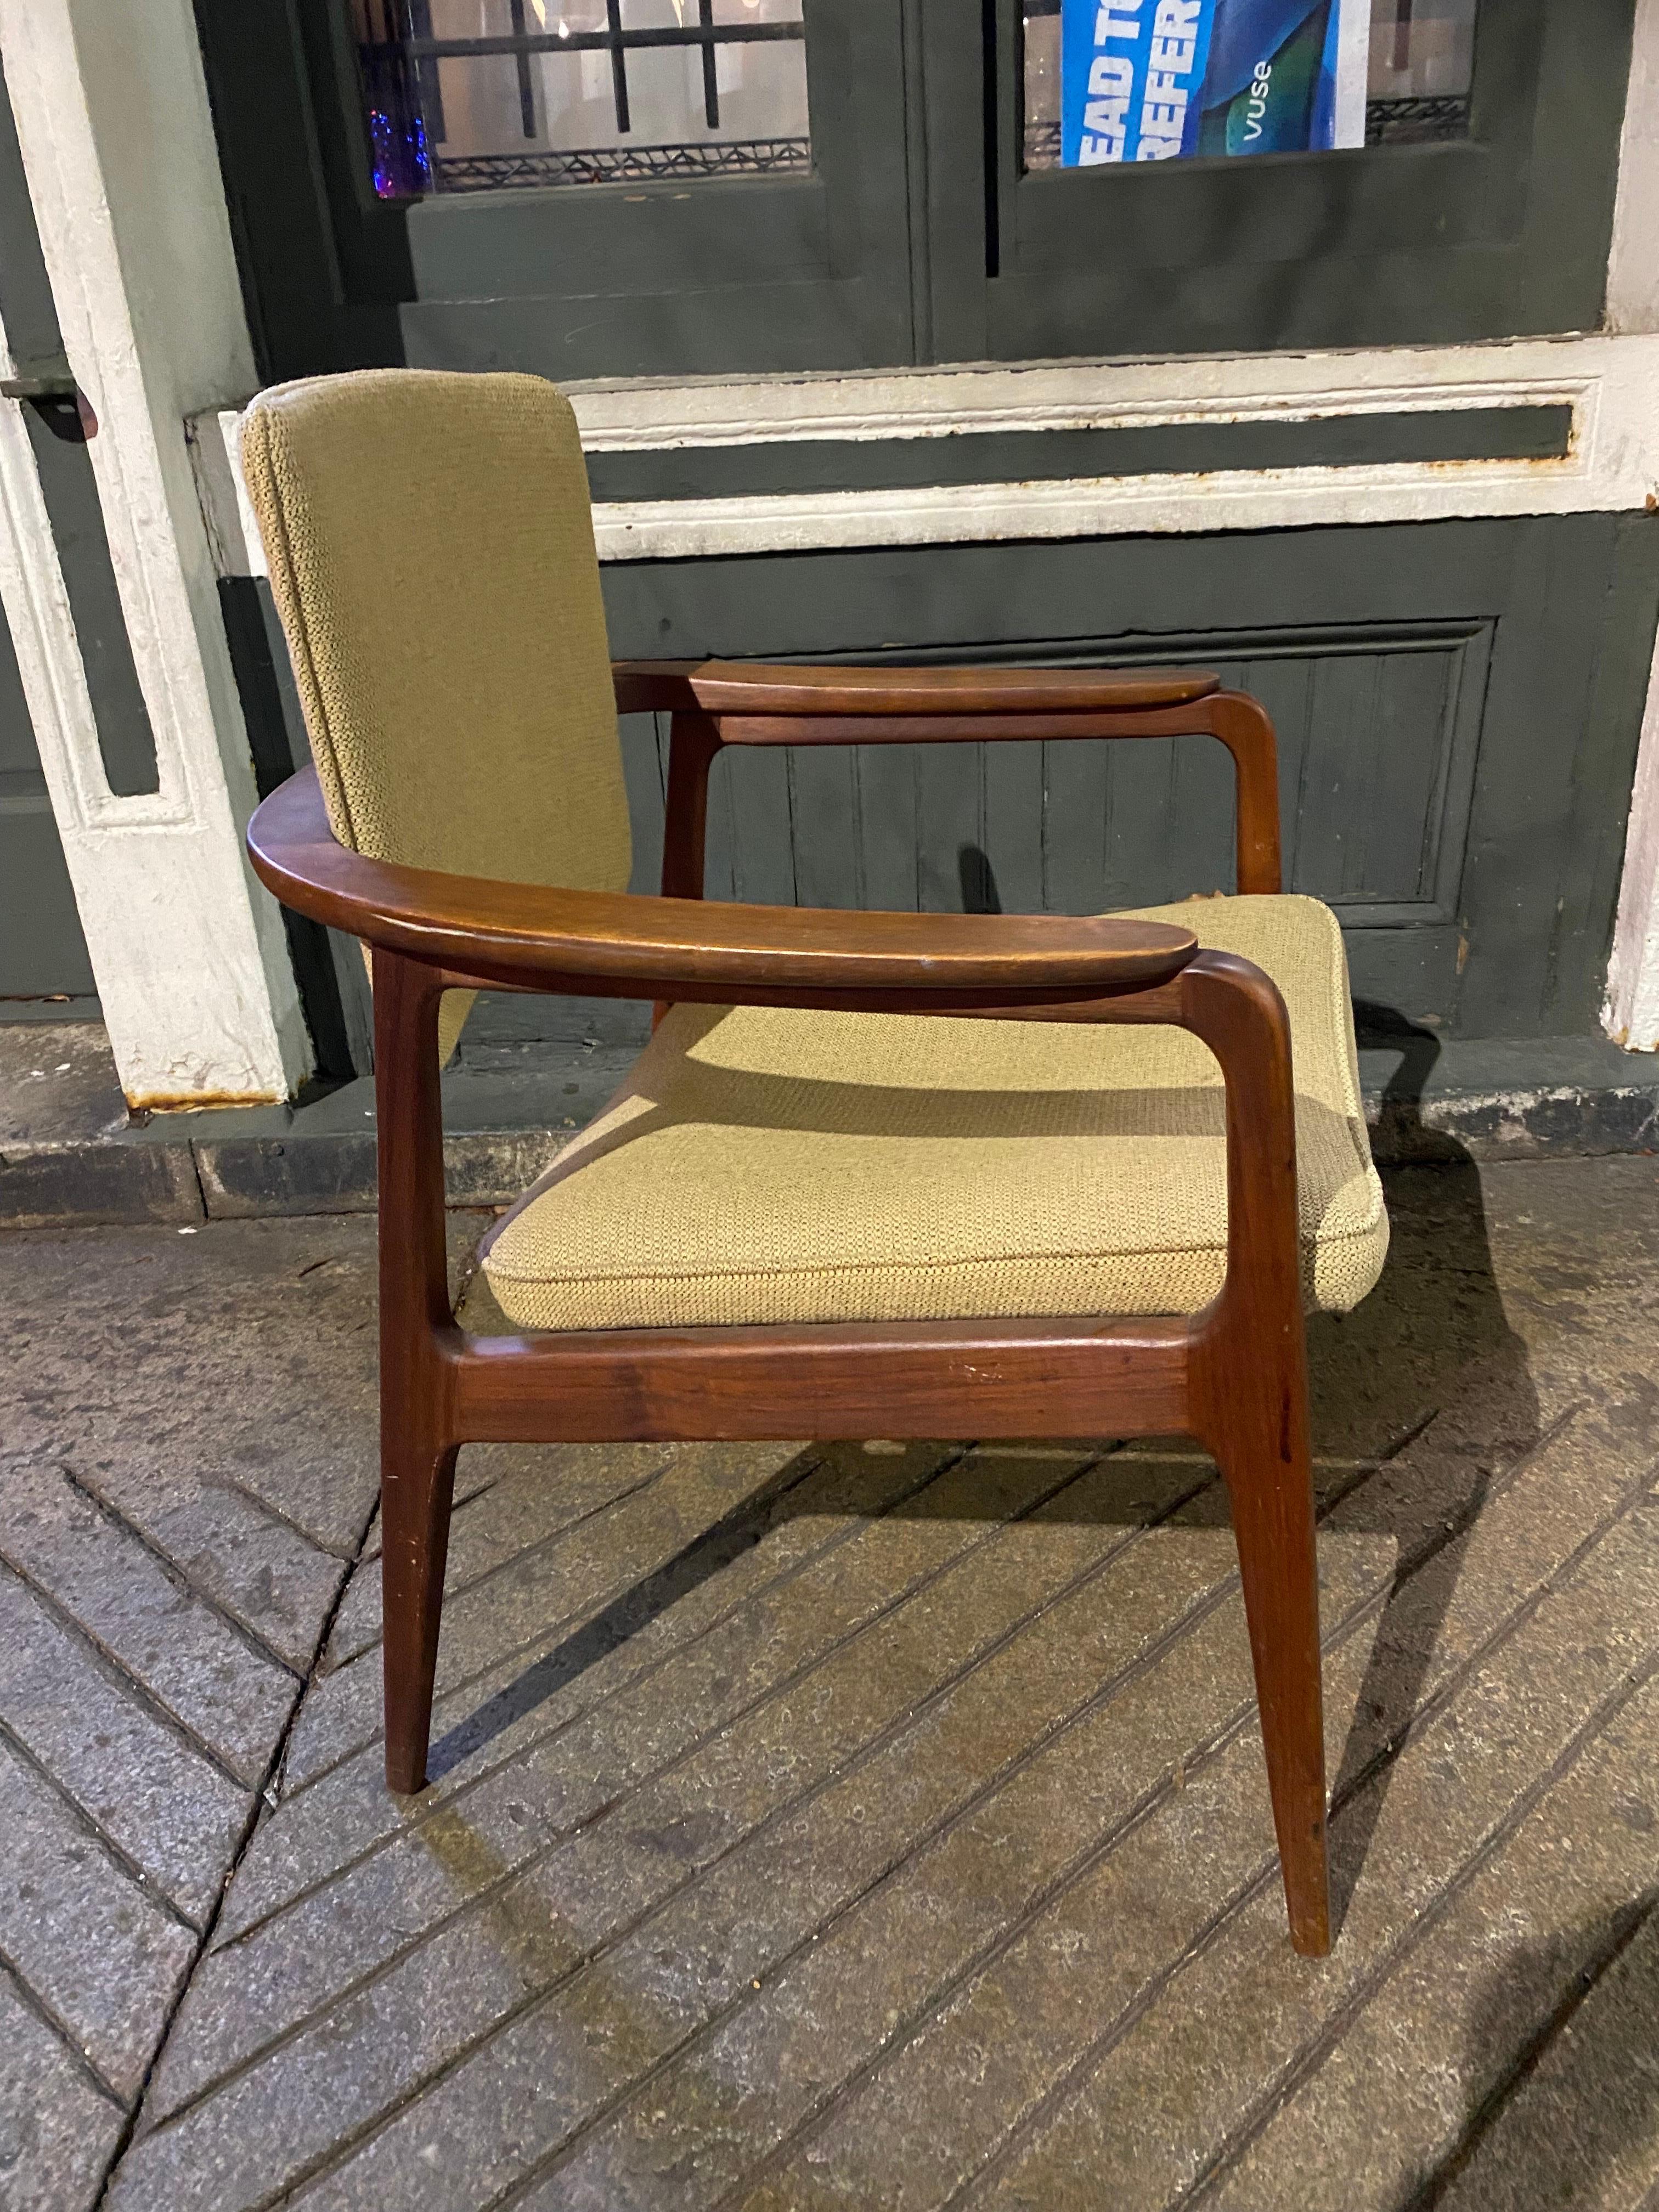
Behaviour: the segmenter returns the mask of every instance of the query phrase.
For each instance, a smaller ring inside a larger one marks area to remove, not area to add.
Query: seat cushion
[[[493,1231],[482,1255],[489,1290],[513,1324],[542,1329],[994,1316],[1190,1313],[1209,1302],[1224,1278],[1226,1222],[1224,1095],[1219,1066],[1199,1040],[1175,1028],[1081,1025],[684,1005],[669,1012],[616,1099]],[[1202,945],[1242,954],[1267,971],[1285,997],[1292,1032],[1304,1294],[1310,1306],[1346,1310],[1372,1286],[1387,1251],[1387,1219],[1362,1117],[1344,951],[1334,916],[1308,897],[1252,896],[1138,910],[1194,928]]]

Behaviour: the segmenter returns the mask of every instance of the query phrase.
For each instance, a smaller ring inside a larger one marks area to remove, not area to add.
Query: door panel
[[[612,643],[617,653],[1111,665],[1152,662],[1206,665],[1264,698],[1278,726],[1286,884],[1330,901],[1342,921],[1355,998],[1450,1036],[1596,1035],[1637,743],[1659,607],[1659,527],[1647,516],[1592,515],[1278,532],[1205,539],[1153,538],[843,552],[615,565],[604,574]],[[1224,751],[1194,738],[1166,744],[1067,744],[730,750],[711,775],[707,878],[709,896],[764,902],[939,910],[1096,911],[1231,888],[1233,783]],[[469,1050],[510,1036],[621,1041],[643,1036],[641,1009],[492,1000],[473,1018]],[[661,853],[664,728],[635,717],[625,726],[639,889],[654,883]]]
[[[799,284],[724,288],[688,296],[673,291],[648,295],[416,303],[402,309],[401,358],[410,367],[473,370],[511,369],[542,374],[556,380],[591,375],[649,375],[671,358],[684,374],[718,374],[729,368],[735,333],[764,328],[766,367],[774,371],[808,371],[823,366],[860,368],[859,301],[808,281]],[[577,313],[582,318],[579,332],[567,327]]]
[[[781,20],[749,27],[789,32],[804,55],[811,131],[726,143],[693,113],[684,143],[648,146],[611,118],[605,146],[556,147],[543,75],[555,62],[612,66],[629,37],[671,39],[702,55],[718,105],[720,40],[736,38],[738,0],[684,0],[659,23],[660,0],[468,1],[481,21],[519,27],[471,39],[437,36],[458,0],[198,0],[210,88],[261,368],[270,379],[376,363],[524,367],[560,377],[866,368],[901,363],[1457,341],[1596,327],[1604,287],[1635,0],[1480,0],[1457,97],[1368,100],[1382,142],[1327,150],[1054,167],[1060,124],[1033,124],[1024,101],[1026,28],[1073,0],[802,0],[803,46]],[[494,151],[456,151],[425,130],[459,132],[455,70],[492,69]],[[1377,29],[1395,0],[1375,0],[1370,87],[1379,84]],[[584,52],[552,56],[564,30]],[[363,38],[370,10],[387,37]]]
[[[1287,884],[1330,901],[1343,920],[1357,994],[1466,1036],[1595,1033],[1618,884],[1624,821],[1659,605],[1659,528],[1646,516],[1590,515],[1282,532],[1211,538],[1122,539],[617,564],[605,574],[616,652],[1109,665],[1151,661],[1210,665],[1265,698],[1278,723]],[[1231,886],[1232,781],[1221,748],[1198,738],[1163,746],[1076,744],[723,755],[711,780],[708,888],[714,896],[871,905],[1088,912]]]
[[[1155,746],[1069,741],[1039,746],[814,748],[787,757],[784,787],[793,854],[790,894],[805,902],[848,907],[870,903],[960,912],[976,885],[993,909],[1083,913],[1233,889],[1232,765],[1213,740],[1192,737]],[[1265,702],[1278,729],[1286,888],[1324,899],[1352,929],[1428,927],[1455,922],[1494,624],[1429,621],[1233,633],[1159,633],[1084,647],[1061,641],[996,654],[1006,664],[1202,665]],[[710,807],[727,811],[726,854],[709,866],[721,896],[752,898],[762,874],[776,875],[777,769],[758,753],[732,751],[716,763]]]

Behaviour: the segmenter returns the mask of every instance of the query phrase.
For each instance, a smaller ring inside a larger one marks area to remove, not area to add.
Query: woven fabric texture
[[[277,386],[261,394],[241,418],[241,455],[333,830],[342,842],[371,856],[449,872],[588,889],[625,889],[631,867],[629,820],[585,466],[573,410],[554,386],[529,375],[375,370]]]
[[[800,1322],[1194,1311],[1218,1292],[1225,1271],[1224,1101],[1219,1066],[1198,1039],[1175,1029],[957,1021],[934,1018],[681,1006],[667,1016],[617,1098],[497,1226],[482,1251],[488,1287],[513,1324],[545,1329]],[[1139,910],[1193,927],[1201,945],[1243,954],[1270,974],[1285,998],[1292,1030],[1304,1296],[1310,1307],[1347,1310],[1373,1285],[1387,1251],[1388,1223],[1362,1116],[1343,943],[1330,910],[1308,897],[1252,896]]]

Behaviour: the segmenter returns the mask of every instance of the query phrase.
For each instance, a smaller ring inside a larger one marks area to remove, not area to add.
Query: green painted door
[[[922,362],[1455,342],[1595,327],[1605,283],[1634,0],[1240,0],[1225,13],[1239,54],[1251,27],[1296,19],[1303,47],[1332,21],[1365,32],[1342,132],[1252,153],[1248,112],[1199,138],[1182,159],[1079,161],[1060,123],[1062,33],[1097,15],[1108,40],[1199,16],[1201,0],[299,0],[251,9],[245,0],[198,0],[205,61],[255,339],[267,380],[388,362],[580,377],[868,368]]]
[[[200,0],[203,49],[255,340],[268,380],[386,362],[450,368],[530,370],[561,380],[598,374],[861,368],[914,357],[904,14],[893,0],[302,0],[251,10],[243,0]]]

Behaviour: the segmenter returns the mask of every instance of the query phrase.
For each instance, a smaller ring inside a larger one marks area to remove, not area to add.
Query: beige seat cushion
[[[1194,1311],[1213,1297],[1224,1279],[1226,1214],[1223,1091],[1219,1067],[1200,1041],[1176,1029],[1044,1024],[686,1005],[670,1012],[616,1099],[494,1231],[482,1257],[489,1290],[515,1326],[550,1329],[799,1322]],[[1374,1285],[1387,1250],[1387,1219],[1362,1118],[1342,939],[1329,909],[1305,897],[1255,896],[1141,910],[1194,928],[1202,944],[1245,955],[1272,975],[1286,1000],[1292,1028],[1304,1290],[1310,1306],[1347,1310]]]

